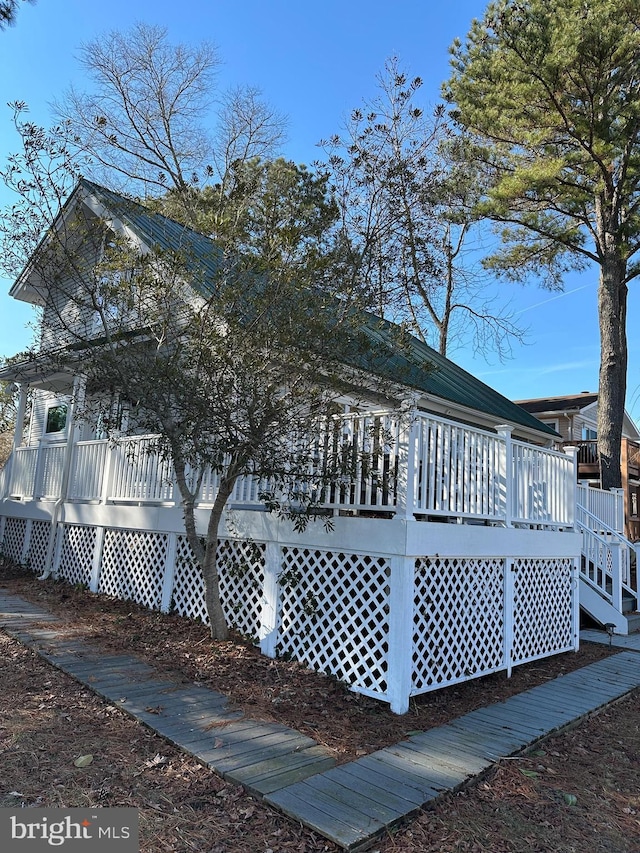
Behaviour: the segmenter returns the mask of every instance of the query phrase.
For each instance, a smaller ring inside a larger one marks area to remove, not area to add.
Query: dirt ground
[[[140,809],[142,853],[189,853],[278,853],[290,850],[313,853],[337,848],[230,785],[0,632],[0,806],[131,806]],[[309,672],[294,662],[268,660],[240,638],[214,646],[203,627],[178,617],[158,614],[55,581],[39,582],[27,571],[0,565],[0,585],[53,611],[69,627],[111,652],[126,649],[179,679],[194,680],[225,693],[248,717],[276,720],[303,731],[330,749],[341,762],[402,739],[409,731],[426,729],[608,655],[609,648],[586,643],[579,651],[517,668],[510,680],[501,673],[418,698],[404,717],[393,715],[384,704],[351,693],[333,679]],[[372,848],[383,853],[548,853],[640,853],[640,690],[632,696],[566,732],[548,740],[524,757],[505,760],[465,791],[446,796]],[[89,767],[75,767],[74,760],[85,753],[95,756]]]

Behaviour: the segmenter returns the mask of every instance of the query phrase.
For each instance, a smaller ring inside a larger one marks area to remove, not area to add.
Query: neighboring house
[[[575,533],[576,476],[573,456],[546,447],[560,438],[555,431],[415,338],[393,360],[398,373],[397,399],[383,410],[375,399],[338,417],[343,442],[365,451],[374,424],[383,424],[387,442],[353,480],[324,494],[325,509],[333,515],[333,530],[312,524],[303,532],[264,510],[251,479],[239,481],[229,504],[220,543],[221,592],[227,618],[244,634],[256,637],[265,655],[286,655],[343,680],[354,690],[390,703],[393,710],[404,714],[412,696],[577,647],[581,537]],[[37,359],[5,369],[0,376],[21,384],[19,425],[28,388],[35,389],[30,428],[16,430],[12,458],[0,478],[0,539],[5,553],[41,572],[51,570],[59,577],[151,607],[205,619],[202,580],[187,543],[170,464],[154,452],[153,437],[133,435],[107,441],[102,423],[78,423],[73,402],[83,392],[81,375],[41,367],[47,362]],[[205,237],[94,184],[82,180],[55,224],[94,217],[141,248],[188,246],[205,273],[216,247]],[[74,312],[60,287],[41,280],[29,265],[11,290],[13,297],[44,306],[42,349],[61,342],[60,317],[86,331],[92,327],[91,315]],[[215,472],[207,470],[198,504],[197,526],[204,530],[217,482]],[[380,323],[374,333],[390,341],[391,325]],[[120,429],[126,431],[126,413],[119,411]]]
[[[522,400],[517,403],[562,436],[562,446],[573,446],[577,448],[578,466],[578,479],[596,487],[600,486],[597,446],[597,412],[598,394],[585,391],[578,394],[558,397]],[[630,416],[625,412],[623,424],[623,433],[620,462],[624,505],[624,532],[628,539],[635,542],[640,540],[639,494],[640,490],[640,433]]]

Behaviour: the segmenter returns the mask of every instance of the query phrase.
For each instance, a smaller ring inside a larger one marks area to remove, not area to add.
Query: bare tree
[[[71,87],[62,100],[53,106],[71,145],[94,161],[93,175],[113,185],[114,172],[120,176],[121,185],[131,187],[133,182],[142,196],[174,189],[188,202],[192,188],[211,182],[224,184],[232,162],[272,153],[282,140],[286,121],[263,101],[258,89],[240,86],[226,93],[217,94],[215,83],[220,62],[216,48],[208,42],[195,46],[169,43],[166,29],[139,23],[128,32],[115,31],[92,40],[81,48],[80,61],[92,84],[90,94]]]
[[[408,324],[412,332],[445,354],[452,344],[472,339],[478,351],[507,354],[511,340],[523,334],[491,288],[470,245],[470,236],[477,228],[477,220],[472,211],[475,177],[450,155],[456,145],[440,107],[429,117],[415,99],[422,85],[420,78],[409,79],[392,58],[378,80],[379,95],[352,113],[343,136],[337,135],[323,143],[328,156],[327,166],[341,210],[345,252],[345,279],[350,290],[366,290],[377,312]]]

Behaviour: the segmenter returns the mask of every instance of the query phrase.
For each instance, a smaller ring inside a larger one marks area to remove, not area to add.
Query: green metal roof
[[[369,356],[367,363],[359,366],[395,379],[402,384],[422,392],[485,414],[502,422],[518,425],[557,438],[557,433],[532,415],[418,339],[404,332],[396,325],[371,314],[366,314],[364,329],[381,358],[376,365]],[[213,293],[222,252],[213,240],[176,221],[148,209],[136,202],[87,180],[83,179],[80,184],[133,231],[145,244],[165,250],[186,253],[187,266],[200,271],[196,286],[209,294]]]
[[[198,276],[201,284],[208,290],[212,291],[222,254],[221,249],[208,237],[168,217],[150,210],[143,205],[85,179],[81,179],[79,185],[95,197],[115,216],[131,229],[146,244],[162,250],[181,253],[184,257],[187,268],[197,268],[202,274]]]

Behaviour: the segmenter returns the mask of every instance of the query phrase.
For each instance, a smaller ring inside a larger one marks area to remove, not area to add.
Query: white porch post
[[[266,544],[264,568],[264,581],[260,622],[260,647],[262,654],[275,659],[279,627],[278,623],[280,604],[280,588],[278,580],[282,565],[282,552],[281,545],[275,541],[270,541]]]
[[[502,424],[495,427],[498,434],[504,441],[504,454],[500,474],[505,486],[505,526],[509,528],[513,527],[514,499],[517,482],[513,469],[513,450],[511,434],[513,429],[512,425]]]
[[[413,615],[414,581],[414,558],[398,556],[391,558],[389,609],[388,676],[387,692],[391,710],[397,714],[406,714],[409,708],[412,679]]]

